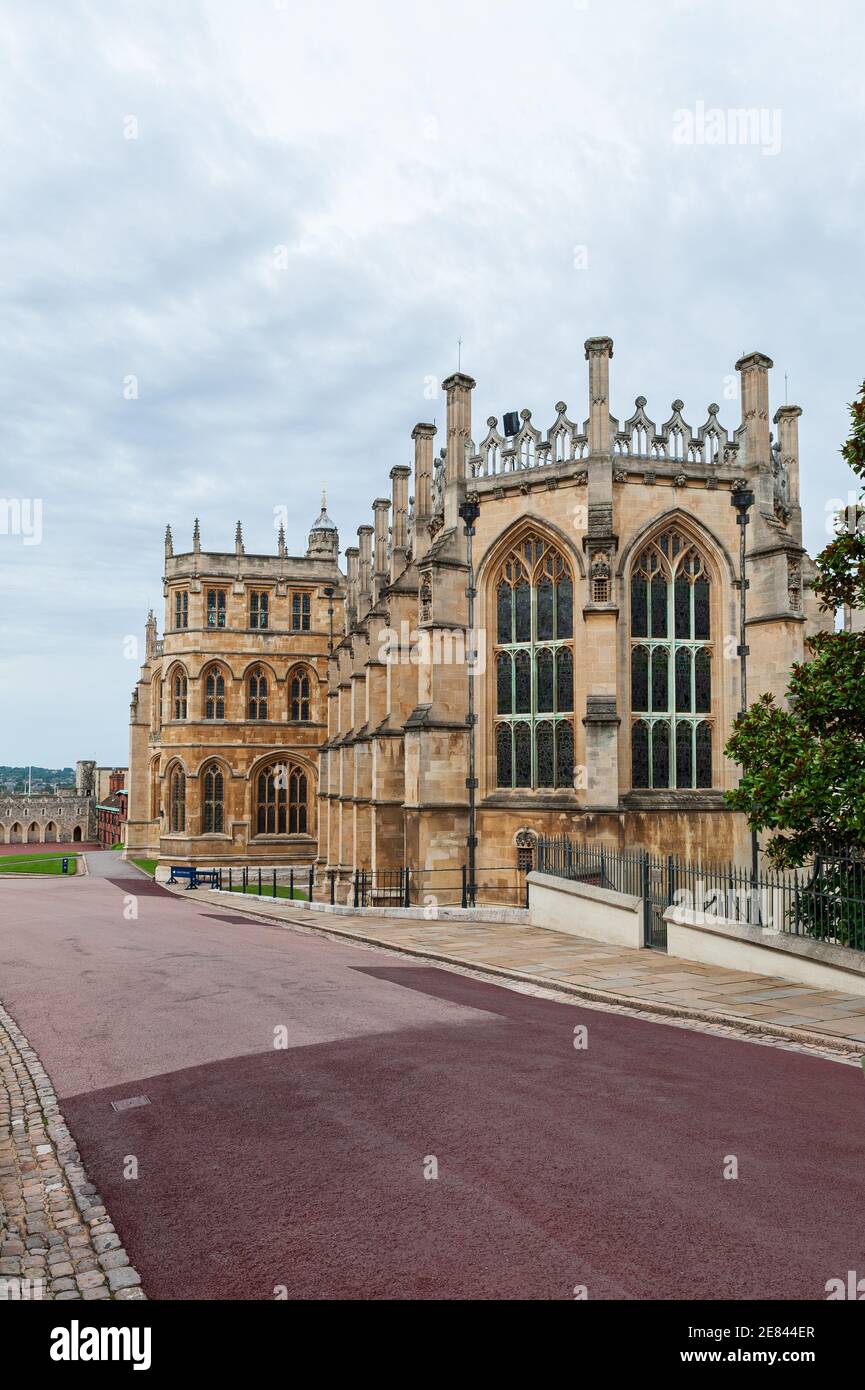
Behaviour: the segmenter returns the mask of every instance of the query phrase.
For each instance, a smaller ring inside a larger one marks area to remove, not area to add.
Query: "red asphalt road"
[[[526,996],[412,961],[247,919],[166,894],[144,880],[94,878],[0,884],[0,994],[50,1072],[90,1172],[151,1297],[267,1299],[283,1286],[291,1298],[567,1299],[583,1284],[590,1298],[824,1299],[826,1280],[865,1268],[864,1082],[860,1070],[802,1055]],[[146,1093],[151,1105],[115,1113],[110,1101]],[[123,908],[138,888],[138,920],[124,921]],[[726,1155],[738,1158],[739,1179],[723,1180]],[[574,1027],[588,1027],[588,1049],[574,1050]],[[127,1155],[138,1159],[138,1180],[122,1177]],[[423,1178],[428,1155],[438,1162],[438,1179]],[[285,1027],[288,1047],[274,1049],[274,1029]]]

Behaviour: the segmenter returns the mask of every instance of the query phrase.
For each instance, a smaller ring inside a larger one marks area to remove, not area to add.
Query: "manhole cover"
[[[139,1095],[111,1102],[111,1106],[114,1111],[118,1112],[151,1104],[149,1098],[144,1095]]]

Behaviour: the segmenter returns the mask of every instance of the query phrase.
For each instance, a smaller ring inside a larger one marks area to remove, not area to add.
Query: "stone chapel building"
[[[650,419],[643,396],[622,422],[610,410],[611,339],[588,339],[588,419],[571,420],[561,400],[546,432],[526,409],[503,430],[492,416],[478,444],[472,422],[473,379],[460,371],[442,383],[448,405],[444,445],[436,458],[434,425],[414,425],[414,464],[390,469],[391,496],[377,498],[340,572],[338,536],[323,507],[304,557],[287,557],[281,531],[277,557],[245,555],[239,523],[234,553],[202,552],[197,523],[192,552],[176,555],[166,535],[164,638],[148,621],[146,658],[132,703],[128,853],[184,863],[316,863],[333,874],[343,897],[355,869],[411,869],[422,892],[425,870],[457,869],[465,862],[468,828],[469,680],[474,691],[478,872],[529,863],[537,835],[568,833],[617,847],[746,862],[749,850],[746,823],[723,804],[738,774],[722,753],[740,704],[738,531],[730,493],[743,480],[756,496],[747,533],[748,699],[768,690],[782,698],[790,666],[805,656],[805,635],[832,620],[820,614],[810,584],[815,568],[802,547],[797,405],[779,407],[770,430],[769,358],[755,351],[739,360],[741,423],[727,430],[712,403],[704,423],[692,429],[677,399],[663,424]],[[467,538],[458,510],[467,497],[480,505],[474,540],[475,632],[468,636]]]
[[[643,396],[623,422],[610,412],[611,338],[588,339],[588,419],[572,421],[562,400],[545,432],[524,409],[506,435],[492,416],[478,444],[472,422],[473,378],[458,371],[442,384],[448,401],[445,446],[435,459],[433,425],[414,426],[413,499],[408,466],[391,469],[392,496],[372,502],[374,525],[358,528],[358,546],[346,551],[348,630],[329,659],[329,735],[319,752],[320,860],[345,881],[354,867],[412,867],[424,888],[423,871],[466,863],[469,655],[475,694],[478,874],[530,859],[537,835],[566,833],[623,848],[747,862],[748,838],[744,817],[727,810],[722,797],[738,775],[722,752],[740,705],[739,618],[739,533],[730,492],[740,479],[756,494],[747,533],[747,628],[749,701],[767,690],[782,698],[790,666],[803,658],[806,634],[827,623],[809,587],[815,568],[802,547],[797,405],[779,407],[770,432],[769,357],[756,351],[739,360],[741,423],[728,431],[714,403],[697,429],[686,423],[680,399],[662,424],[649,417]],[[458,508],[467,496],[480,505],[473,546],[476,600],[474,641],[467,639],[467,541]]]

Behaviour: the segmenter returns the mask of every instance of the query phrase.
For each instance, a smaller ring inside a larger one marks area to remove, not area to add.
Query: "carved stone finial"
[[[201,546],[200,525],[198,517],[196,517],[194,522],[193,537],[193,551],[200,554]]]
[[[286,545],[284,525],[281,521],[280,523],[278,537],[278,553],[280,557],[284,557],[286,553]]]
[[[165,543],[165,553],[167,559],[173,556],[173,539],[170,524],[166,526],[164,545]]]
[[[245,553],[242,532],[241,522],[238,520],[236,525],[235,542],[235,551],[237,555],[241,555]]]

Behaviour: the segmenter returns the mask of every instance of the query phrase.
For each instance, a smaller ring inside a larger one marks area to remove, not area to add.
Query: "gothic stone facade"
[[[329,659],[327,740],[319,751],[319,858],[346,886],[354,867],[433,869],[466,862],[469,669],[475,694],[479,871],[514,864],[539,833],[591,837],[615,847],[746,861],[746,823],[724,807],[723,793],[736,782],[736,769],[722,753],[741,701],[739,656],[739,530],[730,492],[743,479],[756,495],[747,534],[747,627],[749,699],[769,690],[781,699],[792,662],[803,659],[806,634],[824,623],[809,585],[815,570],[801,543],[797,405],[780,406],[770,421],[769,358],[757,351],[739,360],[741,423],[728,432],[712,403],[704,425],[689,427],[678,399],[662,425],[649,418],[643,396],[623,422],[611,414],[609,380],[613,341],[602,336],[586,341],[588,419],[571,421],[562,401],[545,433],[524,409],[507,435],[491,417],[480,445],[473,440],[473,379],[459,372],[443,382],[447,400],[446,446],[434,460],[434,425],[414,427],[413,499],[408,466],[391,469],[392,495],[373,502],[373,526],[363,525],[347,554],[347,631]],[[467,638],[467,541],[458,510],[467,497],[480,505],[473,544],[476,598],[474,639]]]
[[[97,842],[97,811],[99,770],[91,759],[76,762],[76,788],[62,788],[53,793],[0,794],[0,843],[56,843]]]
[[[276,556],[246,554],[239,522],[233,553],[202,551],[199,524],[195,523],[192,551],[175,555],[170,529],[166,532],[164,588],[165,606],[164,635],[160,641],[152,612],[147,622],[145,659],[131,704],[129,798],[125,855],[179,864],[226,865],[233,863],[308,865],[317,857],[318,749],[326,734],[326,673],[332,621],[344,628],[342,577],[338,569],[338,536],[323,504],[303,557],[288,556],[282,527]]]

